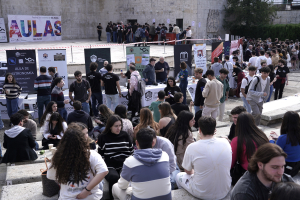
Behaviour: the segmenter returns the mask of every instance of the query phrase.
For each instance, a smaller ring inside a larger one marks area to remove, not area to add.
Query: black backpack
[[[247,94],[249,89],[249,87],[252,81],[253,81],[255,77],[258,79],[258,80],[255,86],[254,85],[254,90],[256,90],[257,86],[260,81],[260,78],[258,76],[254,76],[254,77],[250,82],[249,84],[248,82],[248,84],[245,88],[245,94]]]

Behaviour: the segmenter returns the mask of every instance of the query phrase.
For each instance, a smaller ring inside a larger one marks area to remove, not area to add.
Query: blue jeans
[[[51,99],[51,95],[47,95],[45,96],[37,96],[37,100],[38,112],[39,124],[40,122],[40,120],[43,114],[43,109],[45,105],[45,110],[47,106]]]
[[[110,95],[108,95],[107,93],[106,98],[107,107],[113,111],[114,112],[116,107],[119,103],[119,96],[118,94]]]
[[[1,111],[0,113],[0,131],[4,126],[4,124],[1,117]],[[1,147],[0,146],[0,148],[1,148]]]
[[[273,92],[273,85],[274,84],[270,85],[270,94],[266,102],[269,102]]]
[[[2,157],[2,151],[1,142],[0,145],[0,157]]]
[[[176,169],[170,174],[170,178],[171,188],[173,190],[177,188],[176,179],[177,174],[181,171],[180,170],[177,164],[176,165]]]
[[[113,32],[113,42],[116,43],[117,41],[117,32]]]
[[[111,36],[110,32],[106,32],[107,39],[107,43],[110,43],[110,36]]]
[[[185,104],[186,104],[186,90],[188,85],[188,81],[186,80],[181,80],[179,87],[180,88],[182,93],[183,93],[183,96],[184,98],[182,103]]]
[[[179,33],[177,34],[176,35],[176,40],[179,40],[180,33]],[[177,42],[177,44],[181,44],[181,40],[180,42]]]
[[[90,115],[90,110],[89,103],[85,102],[82,102],[82,110],[86,112],[86,113]]]
[[[145,81],[146,85],[152,85],[153,83],[153,81],[148,80],[146,83]]]
[[[68,116],[66,109],[64,108],[58,108],[58,110],[57,108],[58,112],[62,117],[66,122],[67,120],[67,114]]]
[[[35,140],[36,147],[35,145],[35,150],[38,150],[39,149],[39,145]]]
[[[241,96],[242,101],[243,99],[244,105],[242,105],[246,108],[247,112],[251,114],[252,109],[251,108],[250,104],[249,104],[244,96]]]
[[[158,80],[158,78],[156,82],[159,83],[167,82],[167,78],[163,79],[165,80]]]
[[[91,98],[92,96],[92,109],[94,116],[98,116],[98,107],[102,104],[103,104],[102,96],[102,92],[94,92],[96,93],[92,93]],[[97,103],[98,101],[98,105]]]
[[[194,106],[195,114],[200,110],[203,110],[199,108],[201,107],[198,106]]]
[[[11,116],[12,115],[18,112],[18,102],[19,98],[11,99],[6,98],[7,109],[8,115],[10,118]]]

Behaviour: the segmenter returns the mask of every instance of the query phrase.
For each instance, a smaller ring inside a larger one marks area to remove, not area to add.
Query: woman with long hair
[[[274,66],[272,65],[268,65],[269,69],[270,67],[271,72],[269,73],[270,81],[270,93],[268,98],[266,102],[269,102],[271,98],[273,91],[274,87],[274,83],[275,83],[277,79],[276,80],[276,76],[274,72]]]
[[[177,159],[177,163],[181,171],[185,170],[182,166],[183,159],[185,152],[186,149],[188,145],[194,142],[193,136],[191,128],[192,127],[194,126],[195,122],[194,118],[193,113],[184,110],[179,113],[175,122],[168,130],[165,136],[165,137],[169,139],[174,146],[174,151],[176,155]]]
[[[123,131],[127,132],[130,136],[133,141],[133,127],[132,122],[128,119],[127,118],[127,110],[125,106],[123,105],[118,105],[115,109],[115,114],[121,117],[123,126],[122,127],[122,131]]]
[[[157,134],[159,130],[159,126],[158,123],[154,121],[152,113],[148,108],[142,108],[140,112],[140,122],[134,129],[134,139],[136,135],[136,134],[140,129],[150,127],[156,131]]]
[[[159,125],[160,131],[159,131],[161,136],[165,136],[165,135],[168,130],[170,126],[174,124],[177,117],[176,116],[173,112],[171,107],[169,103],[168,102],[164,102],[164,103],[159,104],[159,106],[158,106],[161,117],[161,119],[159,121]]]
[[[171,105],[173,105],[175,103],[174,98],[175,93],[177,92],[181,92],[181,90],[176,84],[175,78],[170,76],[169,78],[168,76],[167,83],[167,88],[166,86],[164,90],[165,94],[165,101],[169,103]]]
[[[112,192],[112,186],[119,180],[122,167],[125,160],[128,157],[133,154],[133,145],[130,137],[128,133],[122,130],[122,119],[117,115],[113,115],[109,117],[109,118],[106,124],[105,130],[98,136],[98,146],[99,144],[98,152],[104,159],[106,164],[109,169],[109,172],[105,179],[109,182],[109,187],[110,199],[113,199]]]
[[[187,64],[185,62],[181,62],[180,65],[181,70],[180,71],[178,74],[178,77],[180,81],[180,85],[179,86],[183,95],[184,98],[182,103],[185,104],[186,104],[186,91],[188,84],[188,79],[187,81],[188,75]]]
[[[264,132],[259,129],[255,124],[255,123],[254,119],[252,115],[246,112],[239,114],[236,125],[235,136],[232,140],[231,144],[232,150],[232,163],[231,168],[235,167],[236,164],[238,160],[238,162],[245,171],[247,170],[248,166],[248,162],[258,147],[266,143],[270,143],[267,137]],[[235,184],[234,182],[233,185]]]
[[[51,116],[54,112],[57,112],[57,103],[54,101],[50,101],[47,106],[44,112],[44,113],[41,118],[40,123],[40,128],[41,126],[40,132],[43,132],[44,130],[48,125],[49,120]]]
[[[42,143],[43,149],[48,149],[48,144],[53,144],[54,147],[56,147],[60,141],[64,134],[67,128],[67,124],[58,112],[54,112],[50,117],[49,122],[46,128],[44,129]]]
[[[282,148],[287,155],[285,169],[285,173],[291,175],[292,177],[298,174],[298,173],[300,169],[300,153],[299,155],[300,149],[300,118],[298,113],[293,111],[289,111],[284,114],[283,120],[280,131],[280,135],[277,140],[276,144]],[[272,140],[277,139],[275,132],[271,132],[271,137],[273,137],[274,138],[269,142],[276,143]]]
[[[80,127],[74,123],[72,123],[63,136],[51,161],[47,174],[47,178],[57,181],[60,185],[60,199],[81,199],[98,200],[102,198],[102,192],[99,188],[99,184],[104,178],[107,175],[108,171],[107,167],[101,156],[94,151],[90,150],[89,144],[87,140],[88,135],[82,131]]]
[[[98,125],[98,126],[94,128],[93,132],[96,131],[100,132],[100,133],[105,129],[106,123],[109,117],[114,114],[113,111],[112,111],[104,104],[102,104],[98,107],[99,113],[98,117],[95,117],[94,120]]]
[[[96,150],[96,142],[88,136],[88,129],[87,125],[81,122],[73,122],[69,124],[68,127],[69,128],[74,125],[78,126],[81,131],[87,136],[87,140],[89,143],[91,151],[92,150]]]
[[[16,81],[14,77],[11,73],[7,73],[5,77],[4,85],[3,86],[3,90],[6,95],[6,103],[7,111],[9,118],[10,118],[12,114],[14,114],[18,111],[18,107],[19,95],[21,94],[22,88]]]

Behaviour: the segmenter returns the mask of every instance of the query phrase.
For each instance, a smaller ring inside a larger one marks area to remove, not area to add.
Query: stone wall
[[[300,10],[293,10],[291,11],[278,11],[277,14],[277,18],[273,20],[273,24],[299,24],[300,22]]]

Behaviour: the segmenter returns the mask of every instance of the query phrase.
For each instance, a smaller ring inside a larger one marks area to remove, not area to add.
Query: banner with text
[[[232,42],[231,40],[230,54],[231,56],[233,52],[233,51],[237,50],[239,47],[239,40],[233,40]]]
[[[126,67],[127,71],[129,68],[129,64],[132,62],[136,64],[136,70],[138,70],[142,77],[142,72],[146,66],[147,65],[149,64],[150,56],[150,47],[126,47]]]
[[[62,77],[65,83],[64,87],[62,88],[68,88],[68,80],[67,63],[66,50],[64,49],[56,49],[52,50],[38,50],[38,53],[39,67],[44,66],[47,68],[47,73],[49,76],[48,72],[48,68],[50,67],[54,67],[57,74],[58,72],[61,77]]]
[[[4,18],[0,18],[0,43],[3,42],[7,42],[6,30],[5,25]]]
[[[21,85],[22,89],[22,93],[35,93],[34,88],[34,81],[37,76],[37,72],[36,57],[35,50],[8,50],[6,51],[7,61],[7,72],[12,73],[16,81]]]
[[[24,15],[8,15],[9,38],[9,41],[13,43],[18,42],[24,42],[47,41],[53,41],[62,40],[61,34],[62,28],[61,20],[61,16],[44,16]]]
[[[205,74],[207,69],[206,64],[206,44],[194,44],[194,57],[196,68],[202,68],[203,70],[203,74]]]
[[[111,57],[110,48],[97,48],[93,49],[84,49],[85,60],[85,64],[86,74],[90,72],[90,71],[89,67],[91,62],[96,62],[98,65],[98,67],[96,71],[99,72],[100,69],[103,68],[104,61],[108,61],[108,63],[111,63]]]
[[[187,69],[189,73],[189,75],[192,75],[192,55],[192,46],[191,44],[189,45],[175,45],[174,48],[174,75],[176,80],[177,78],[177,76],[180,71],[181,70],[180,65],[181,62],[185,62],[187,65]]]
[[[224,54],[226,57],[226,55],[230,56],[230,41],[225,41],[224,44]]]
[[[211,61],[212,63],[214,62],[214,58],[217,57],[219,57],[220,60],[222,60],[223,46],[223,42],[213,42],[212,45]]]

